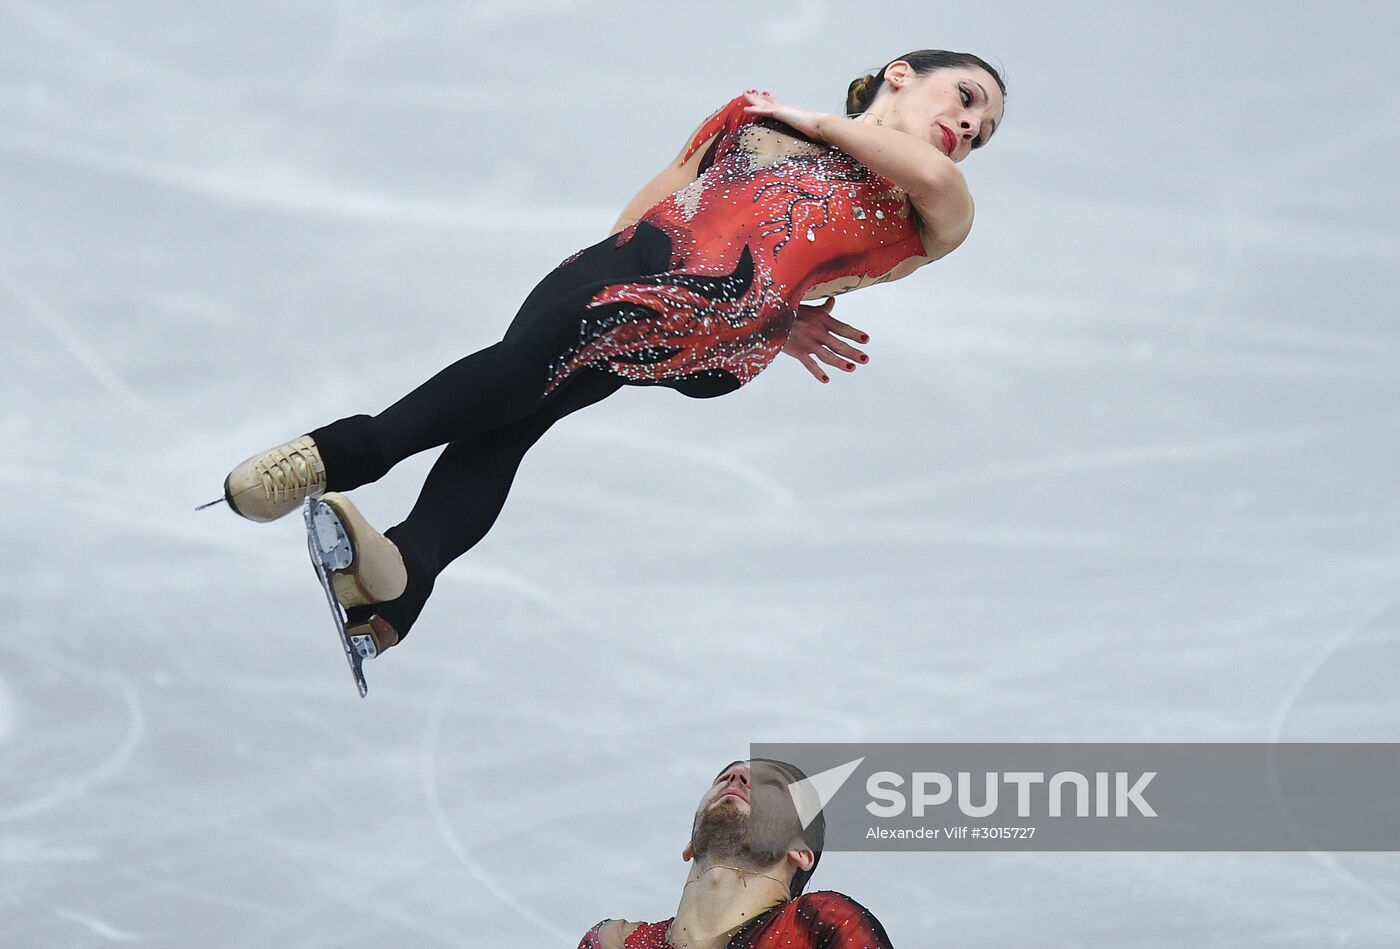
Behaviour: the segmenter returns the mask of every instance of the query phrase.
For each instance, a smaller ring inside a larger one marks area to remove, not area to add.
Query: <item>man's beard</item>
[[[722,800],[718,805],[712,805],[703,812],[693,833],[691,844],[694,858],[712,861],[724,860],[748,864],[747,869],[758,869],[771,866],[784,858],[786,853],[785,841],[781,841],[772,833],[753,835],[750,813]]]

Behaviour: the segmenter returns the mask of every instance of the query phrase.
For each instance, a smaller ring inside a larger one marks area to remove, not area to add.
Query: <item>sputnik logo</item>
[[[864,760],[864,756],[789,784],[788,789],[803,829],[807,829],[810,823],[835,795]]]

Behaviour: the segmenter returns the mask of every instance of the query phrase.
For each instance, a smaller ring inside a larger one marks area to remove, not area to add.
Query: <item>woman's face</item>
[[[907,64],[901,61],[890,64],[885,73],[886,85],[882,97],[890,100],[887,109],[878,110],[884,123],[928,141],[955,161],[962,161],[972,150],[985,146],[1002,120],[1004,100],[996,82],[988,72],[978,67],[953,67],[941,69],[919,76]]]

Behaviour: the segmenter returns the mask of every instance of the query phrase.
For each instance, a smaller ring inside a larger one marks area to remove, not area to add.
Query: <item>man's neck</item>
[[[677,912],[668,932],[668,940],[675,949],[719,949],[725,945],[733,931],[789,897],[788,884],[779,877],[776,869],[764,870],[746,869],[718,862],[713,864],[696,861],[687,880]]]

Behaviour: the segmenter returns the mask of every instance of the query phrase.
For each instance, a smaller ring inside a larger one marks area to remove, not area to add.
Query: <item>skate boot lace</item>
[[[261,481],[266,498],[270,501],[298,500],[305,497],[315,489],[325,487],[325,468],[317,464],[312,448],[294,445],[275,448],[255,463],[255,471]]]

